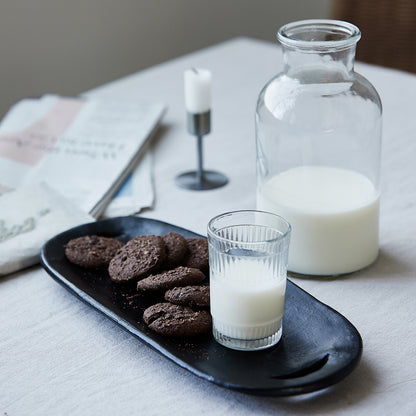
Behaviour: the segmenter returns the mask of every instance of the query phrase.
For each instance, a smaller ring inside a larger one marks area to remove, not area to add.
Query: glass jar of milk
[[[374,87],[363,77],[354,71],[355,47],[362,34],[357,27],[346,22],[330,20],[305,20],[284,25],[278,32],[278,39],[283,46],[284,70],[268,82],[259,95],[256,112],[257,178],[257,209],[273,212],[287,219],[292,227],[292,235],[288,269],[296,273],[310,275],[337,275],[359,270],[373,263],[378,256],[379,185],[381,142],[381,101]]]

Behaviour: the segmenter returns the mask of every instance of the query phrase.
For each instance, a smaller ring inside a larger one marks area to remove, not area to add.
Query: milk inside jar
[[[288,267],[290,271],[305,274],[319,275],[340,274],[358,270],[370,264],[378,257],[379,194],[369,180],[364,176],[353,171],[333,167],[311,166],[304,166],[291,169],[273,177],[258,189],[257,204],[259,209],[276,213],[287,219],[292,227],[292,233]]]

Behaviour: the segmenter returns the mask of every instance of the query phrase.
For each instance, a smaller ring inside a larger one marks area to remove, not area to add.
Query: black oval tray
[[[285,396],[305,393],[325,388],[341,380],[353,370],[359,362],[362,351],[362,340],[354,326],[336,311],[320,302],[288,280],[286,295],[286,308],[283,323],[283,336],[278,345],[267,350],[252,352],[245,352],[230,350],[216,343],[211,335],[200,338],[177,339],[163,337],[149,330],[142,321],[142,314],[145,308],[157,300],[138,295],[134,289],[122,288],[112,283],[106,272],[89,271],[69,263],[64,254],[64,246],[70,239],[89,234],[109,236],[125,241],[142,234],[162,235],[171,231],[179,233],[186,237],[201,236],[188,230],[156,220],[137,217],[121,217],[82,225],[59,234],[45,244],[41,253],[42,265],[51,276],[83,301],[95,308],[172,361],[200,377],[223,387],[257,395]]]

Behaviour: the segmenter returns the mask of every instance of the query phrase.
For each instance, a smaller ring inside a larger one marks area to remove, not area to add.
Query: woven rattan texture
[[[334,18],[351,22],[359,27],[363,36],[357,46],[356,60],[404,70],[416,73],[416,0],[335,0],[333,11]]]

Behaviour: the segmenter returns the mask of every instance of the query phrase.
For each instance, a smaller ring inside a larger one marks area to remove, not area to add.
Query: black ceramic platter
[[[137,217],[121,217],[78,226],[55,236],[44,245],[41,255],[42,265],[53,278],[82,300],[99,311],[163,355],[197,376],[223,387],[251,394],[275,396],[286,396],[307,393],[328,387],[340,381],[354,369],[360,360],[362,349],[362,339],[354,326],[336,311],[320,302],[290,281],[287,285],[285,314],[283,324],[283,337],[276,346],[262,351],[250,352],[235,351],[219,345],[211,335],[198,338],[179,339],[163,337],[149,330],[142,320],[143,309],[155,303],[154,299],[138,296],[134,289],[123,288],[112,283],[106,271],[90,271],[71,264],[65,257],[64,246],[70,239],[91,234],[113,237],[125,242],[139,235],[162,235],[173,231],[187,237],[202,237],[185,229],[156,220]]]

